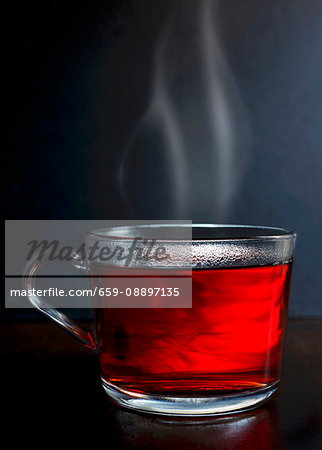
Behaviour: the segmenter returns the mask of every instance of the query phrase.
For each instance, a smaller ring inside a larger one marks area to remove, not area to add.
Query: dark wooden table
[[[49,444],[62,448],[71,445],[73,449],[97,446],[102,449],[213,449],[303,449],[308,450],[321,449],[322,371],[322,320],[289,320],[281,386],[277,394],[265,405],[251,412],[209,419],[174,420],[130,412],[114,406],[107,399],[100,385],[97,355],[50,323],[34,323],[6,324],[1,326],[2,396],[2,421],[1,434],[9,434],[11,447],[18,444],[39,444],[45,449]]]

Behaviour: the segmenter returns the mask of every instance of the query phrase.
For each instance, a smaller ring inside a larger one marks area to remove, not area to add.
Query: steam
[[[124,198],[136,218],[205,219],[220,221],[229,220],[229,214],[239,186],[247,166],[250,132],[247,116],[241,97],[225,57],[217,34],[215,2],[211,0],[181,0],[174,4],[157,44],[155,55],[151,102],[146,112],[132,135],[124,155],[120,172],[120,180]]]

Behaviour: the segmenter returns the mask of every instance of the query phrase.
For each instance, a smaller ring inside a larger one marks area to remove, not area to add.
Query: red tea
[[[283,337],[286,322],[291,269],[291,264],[251,267],[192,270],[192,308],[172,309],[150,308],[141,309],[111,308],[97,308],[95,311],[101,370],[103,379],[121,388],[142,393],[165,394],[183,396],[193,396],[231,394],[267,386],[278,380],[280,366]],[[100,286],[108,286],[108,277],[109,271],[107,267],[101,269]],[[92,278],[92,282],[95,287],[97,278]]]

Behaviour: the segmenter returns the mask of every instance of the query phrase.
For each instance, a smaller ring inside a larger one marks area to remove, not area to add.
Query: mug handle
[[[87,347],[94,350],[96,349],[96,343],[94,333],[90,330],[86,330],[82,328],[64,314],[51,306],[41,297],[35,294],[28,295],[28,299],[32,305],[34,307],[60,327],[78,339]],[[35,283],[34,276],[43,265],[49,260],[45,253],[42,258],[32,260],[25,269],[25,278],[27,278],[26,286],[27,292],[35,288]],[[81,259],[79,255],[75,253],[72,257],[72,261],[68,261],[76,268],[87,272],[86,264]]]

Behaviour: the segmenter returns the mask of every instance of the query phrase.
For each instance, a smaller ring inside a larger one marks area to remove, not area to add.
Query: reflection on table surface
[[[310,448],[311,437],[320,431],[321,423],[320,417],[313,408],[308,410],[305,417],[300,414],[294,417],[294,421],[289,423],[289,427],[285,430],[281,422],[280,412],[276,400],[271,400],[268,404],[246,413],[216,417],[186,419],[147,415],[135,413],[110,406],[110,419],[113,423],[108,428],[114,431],[110,437],[118,448],[145,449],[177,449],[179,445],[183,445],[185,450],[194,449],[259,449],[263,450],[297,448]],[[308,447],[302,447],[306,441]],[[310,433],[304,430],[309,427]]]

